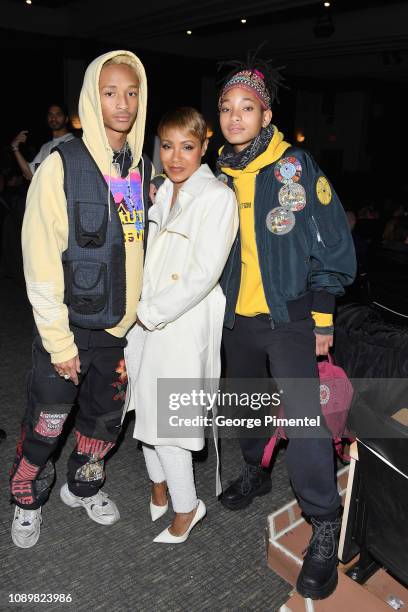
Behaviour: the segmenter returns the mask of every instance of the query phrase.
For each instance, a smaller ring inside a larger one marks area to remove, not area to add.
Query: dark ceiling
[[[152,0],[148,3],[137,0],[118,0],[114,3],[97,0],[33,0],[30,6],[23,0],[3,0],[0,5],[0,20],[3,28],[70,38],[84,39],[147,52],[173,54],[192,58],[212,60],[243,55],[248,48],[255,48],[263,41],[267,41],[265,51],[287,65],[291,73],[302,76],[307,62],[307,75],[313,78],[346,77],[352,73],[357,78],[381,79],[408,82],[408,2],[401,0],[330,0],[331,7],[325,8],[322,0],[187,0]]]

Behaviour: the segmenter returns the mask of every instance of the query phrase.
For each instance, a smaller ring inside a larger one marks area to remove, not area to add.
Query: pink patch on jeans
[[[40,435],[44,437],[49,437],[53,438],[58,437],[61,433],[64,423],[68,415],[66,414],[61,414],[47,413],[42,411],[40,414],[39,419],[35,428],[34,431]]]

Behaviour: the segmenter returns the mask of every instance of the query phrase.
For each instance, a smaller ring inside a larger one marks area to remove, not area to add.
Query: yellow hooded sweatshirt
[[[274,125],[274,134],[266,150],[243,169],[237,170],[230,168],[222,168],[222,172],[234,178],[234,185],[239,206],[241,248],[241,283],[236,308],[236,313],[243,316],[255,316],[262,313],[269,313],[269,308],[266,301],[262,282],[255,237],[254,215],[255,181],[260,170],[278,160],[291,145],[283,140],[283,135]]]
[[[266,150],[251,162],[242,171],[226,167],[221,168],[223,173],[232,176],[239,206],[241,251],[241,277],[240,288],[236,306],[236,313],[243,316],[251,317],[264,313],[269,313],[269,309],[264,292],[257,250],[255,233],[254,216],[255,183],[256,177],[261,169],[273,163],[282,157],[284,153],[291,145],[284,140],[284,135],[274,126],[274,134]],[[332,315],[321,313],[311,312],[317,326],[324,327],[332,325]]]
[[[59,363],[71,359],[78,353],[73,334],[69,327],[68,310],[64,302],[64,277],[61,257],[68,245],[68,224],[67,207],[64,189],[64,171],[60,155],[56,151],[45,159],[34,176],[29,189],[22,233],[22,246],[27,294],[33,308],[34,318],[45,349],[50,353],[52,363]],[[109,144],[103,123],[99,92],[99,75],[104,64],[115,56],[126,55],[138,75],[140,88],[137,118],[128,135],[127,140],[133,156],[132,166],[128,172],[134,172],[141,158],[144,136],[147,100],[147,82],[144,67],[138,58],[130,51],[112,51],[97,58],[87,67],[79,102],[79,114],[83,130],[83,141],[104,176],[118,178],[112,163],[113,151]],[[117,337],[123,337],[136,319],[136,309],[141,289],[143,262],[143,240],[125,241],[126,263],[126,313],[117,326],[106,331]],[[120,214],[124,235],[132,226],[128,216]]]

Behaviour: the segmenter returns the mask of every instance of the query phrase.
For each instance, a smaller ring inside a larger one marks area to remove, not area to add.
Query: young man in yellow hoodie
[[[225,350],[227,377],[234,379],[258,379],[272,376],[278,384],[286,418],[315,419],[321,415],[316,355],[326,355],[333,342],[333,316],[335,296],[343,294],[343,286],[352,282],[355,272],[354,248],[342,206],[323,173],[308,153],[285,142],[281,133],[272,124],[272,105],[280,78],[264,64],[262,73],[257,64],[242,67],[227,78],[219,98],[220,124],[227,143],[221,151],[218,166],[222,176],[235,190],[239,205],[240,231],[221,280],[227,301],[223,341]],[[298,590],[304,597],[325,598],[335,589],[337,582],[337,544],[340,525],[340,499],[336,488],[332,441],[329,432],[322,426],[309,430],[298,427],[285,428],[289,441],[285,456],[290,477],[304,514],[311,518],[314,533],[297,584]],[[244,464],[241,474],[223,493],[220,501],[228,508],[234,510],[246,507],[255,497],[271,490],[270,472],[261,466],[267,437],[249,438],[241,432],[240,443]],[[249,407],[239,414],[246,417],[255,416]]]
[[[100,524],[111,525],[119,519],[119,512],[114,502],[100,489],[104,480],[104,459],[119,435],[126,383],[123,355],[126,333],[135,321],[141,286],[148,193],[152,170],[150,161],[142,155],[146,112],[147,84],[143,65],[132,52],[117,51],[102,55],[90,64],[85,75],[78,108],[84,137],[61,145],[42,163],[30,186],[22,234],[24,269],[28,296],[33,308],[36,330],[33,346],[33,367],[29,376],[28,403],[22,427],[22,435],[11,477],[11,498],[16,505],[12,529],[12,540],[18,547],[28,548],[35,544],[40,536],[41,509],[48,497],[54,478],[53,456],[66,419],[74,403],[79,407],[75,424],[76,445],[68,462],[67,481],[60,490],[61,500],[70,507],[83,507],[91,519]]]

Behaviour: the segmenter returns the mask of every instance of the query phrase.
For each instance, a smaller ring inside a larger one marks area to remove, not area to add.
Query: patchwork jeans
[[[22,435],[18,445],[10,483],[12,501],[22,508],[35,509],[43,505],[47,499],[55,479],[55,472],[53,458],[66,420],[73,406],[78,406],[75,422],[76,445],[68,461],[67,479],[69,490],[75,495],[86,497],[94,496],[105,481],[104,458],[114,445],[119,435],[127,381],[123,351],[126,342],[125,338],[117,338],[102,330],[73,330],[79,351],[81,370],[78,387],[58,375],[50,361],[50,356],[43,347],[40,336],[34,338],[32,351],[33,363],[28,379],[28,395],[26,412],[22,424]]]

